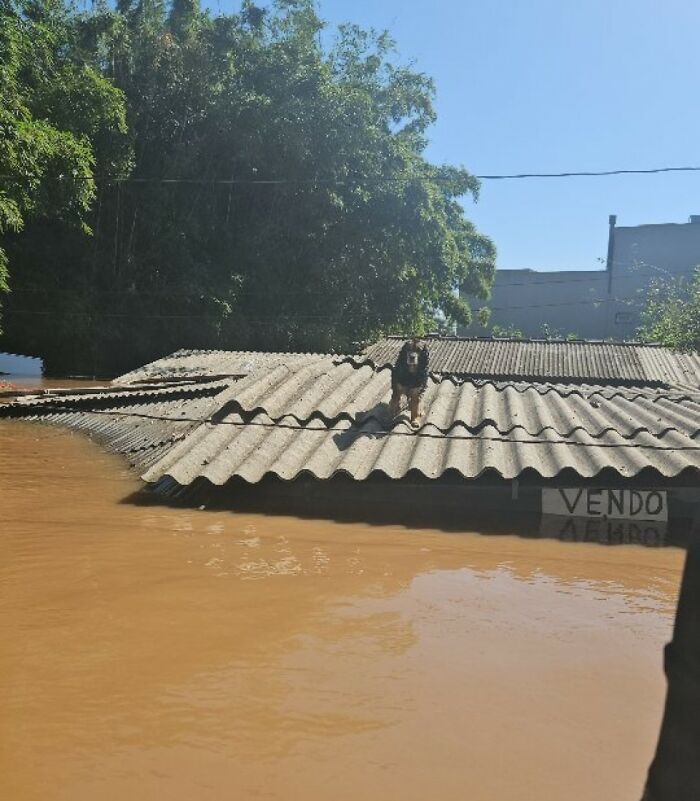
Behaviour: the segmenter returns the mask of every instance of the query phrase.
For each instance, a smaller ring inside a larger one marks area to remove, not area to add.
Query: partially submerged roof
[[[319,354],[245,351],[199,350],[187,350],[183,349],[134,370],[115,379],[113,383],[119,385],[144,384],[164,382],[180,382],[184,380],[191,380],[223,378],[237,378],[248,374],[253,371],[281,364],[291,365],[325,357]]]
[[[648,470],[666,478],[700,470],[700,392],[651,386],[636,387],[580,383],[473,380],[432,376],[425,395],[425,415],[420,428],[414,432],[405,416],[391,422],[387,417],[391,372],[366,360],[309,355],[275,363],[274,357],[239,378],[171,381],[161,388],[140,388],[135,384],[91,395],[32,398],[0,410],[0,414],[40,419],[85,430],[126,456],[139,468],[145,480],[162,488],[178,488],[203,479],[220,486],[235,477],[253,483],[270,474],[289,481],[305,474],[323,479],[342,473],[359,481],[378,473],[396,479],[416,474],[433,480],[450,473],[470,480],[489,473],[510,480],[531,471],[549,479],[569,470],[587,479],[608,470],[628,479]]]
[[[440,337],[426,337],[430,355],[430,370],[436,374],[476,378],[538,380],[625,384],[655,386],[685,385],[700,389],[700,355],[678,353],[657,345],[570,340],[562,341],[519,339]],[[394,364],[405,337],[386,337],[367,348],[364,355],[378,366]]]
[[[125,455],[134,466],[141,470],[155,461],[217,410],[215,396],[227,388],[226,382],[193,383],[170,387],[142,389],[132,388],[113,390],[107,388],[89,393],[82,392],[78,394],[45,392],[40,395],[26,397],[12,404],[0,405],[0,417],[13,417],[59,425],[81,431],[96,439],[113,451]]]

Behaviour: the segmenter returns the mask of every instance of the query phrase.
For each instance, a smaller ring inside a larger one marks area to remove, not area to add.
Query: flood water
[[[0,798],[16,801],[102,801],[260,799],[319,801],[457,801],[638,801],[656,741],[665,692],[661,647],[669,639],[684,553],[674,548],[619,547],[354,524],[138,504],[126,501],[140,486],[123,461],[77,434],[17,421],[0,421],[0,693]]]

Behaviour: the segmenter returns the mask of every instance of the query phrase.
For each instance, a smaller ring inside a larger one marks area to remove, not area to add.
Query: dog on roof
[[[427,386],[429,358],[428,350],[426,345],[421,345],[419,339],[415,337],[405,342],[399,353],[395,364],[392,370],[392,377],[391,381],[392,393],[389,409],[392,420],[396,418],[401,408],[402,398],[406,398],[410,409],[411,425],[417,429],[423,413],[422,404],[422,398]]]

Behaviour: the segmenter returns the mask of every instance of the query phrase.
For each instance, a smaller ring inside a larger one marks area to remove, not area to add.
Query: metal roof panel
[[[19,415],[83,430],[128,456],[150,482],[163,482],[170,476],[182,485],[203,478],[220,485],[235,476],[254,482],[271,473],[287,480],[307,473],[323,479],[342,472],[360,481],[377,472],[399,479],[415,471],[433,479],[453,470],[470,479],[492,470],[510,480],[531,469],[548,478],[568,469],[589,478],[608,468],[627,478],[649,468],[669,478],[689,469],[700,470],[700,393],[578,383],[430,379],[424,398],[425,413],[421,428],[415,432],[404,417],[389,422],[386,411],[390,395],[390,370],[355,361],[320,356],[279,363],[272,361],[236,380],[125,392],[47,398],[0,407],[2,416]]]
[[[428,344],[430,355],[430,370],[436,373],[477,377],[564,380],[584,380],[603,383],[611,381],[644,385],[661,384],[667,385],[680,384],[700,387],[700,355],[676,353],[666,348],[649,344],[581,341],[512,340],[489,338],[427,337],[422,340]],[[393,364],[405,339],[400,337],[386,337],[368,347],[364,355],[378,366]]]
[[[181,350],[114,379],[114,384],[135,384],[147,382],[169,381],[207,377],[240,377],[260,369],[273,367],[279,364],[295,364],[301,362],[312,361],[317,358],[325,358],[322,354],[260,352],[252,351],[194,350]]]

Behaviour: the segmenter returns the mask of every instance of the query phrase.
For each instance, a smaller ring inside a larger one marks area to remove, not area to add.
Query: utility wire
[[[14,314],[45,316],[110,318],[149,319],[205,319],[220,320],[221,316],[212,314],[143,314],[136,312],[110,312],[78,311],[74,312],[57,310],[32,310],[3,308],[3,316]],[[293,322],[300,320],[320,320],[339,319],[337,314],[329,315],[289,314],[285,315],[271,315],[267,317],[254,319],[234,314],[234,320],[246,323]]]
[[[206,319],[221,320],[220,316],[212,314],[143,314],[136,312],[115,312],[75,311],[16,309],[3,309],[3,315],[22,315],[78,317],[149,319]],[[492,311],[499,311],[523,309],[569,307],[610,303],[619,303],[629,306],[632,302],[628,299],[621,299],[613,297],[565,302],[494,307],[485,307]],[[329,314],[317,315],[292,313],[284,315],[270,315],[266,317],[250,318],[234,314],[233,319],[246,323],[294,322],[300,320],[338,320],[338,314]],[[471,308],[472,313],[477,313],[479,308]]]
[[[103,290],[90,288],[88,293],[100,296],[117,296],[138,297],[142,296],[204,298],[206,293],[186,291],[175,289],[124,289],[120,290],[110,289]],[[536,288],[550,284],[571,284],[588,283],[595,280],[609,279],[608,270],[590,270],[590,276],[578,278],[544,278],[540,280],[511,282],[494,284],[493,290],[520,286]],[[675,278],[695,275],[696,270],[673,272],[664,271],[656,267],[654,272],[637,272],[627,275],[614,275],[615,282],[630,280],[636,280],[660,276],[670,278]],[[81,290],[66,287],[34,288],[24,288],[20,287],[11,289],[11,294],[26,294],[59,293],[75,295],[82,295]],[[322,290],[308,289],[285,289],[283,294],[295,296],[318,296],[327,297],[330,293]],[[245,290],[235,293],[235,298],[248,297],[270,297],[269,289],[263,290]],[[391,289],[380,290],[375,289],[368,293],[373,297],[396,296],[396,291]]]
[[[259,185],[355,185],[410,182],[419,181],[445,183],[460,181],[460,176],[406,176],[350,178],[279,178],[269,179],[247,178],[202,178],[137,177],[113,175],[77,175],[73,176],[57,175],[35,176],[31,175],[19,176],[0,173],[0,180],[19,182],[35,178],[44,180],[93,181],[111,181],[117,183],[146,184],[158,183],[162,184]],[[510,180],[616,176],[621,175],[644,175],[670,173],[700,172],[700,166],[670,166],[666,167],[641,169],[621,169],[596,171],[538,172],[504,174],[485,174],[470,176],[480,180]]]
[[[497,175],[480,175],[474,176],[480,180],[508,180],[542,178],[596,177],[623,175],[641,175],[680,172],[696,172],[700,171],[700,167],[696,166],[681,166],[677,167],[667,167],[643,169],[622,169],[598,171],[582,171],[551,173],[528,173]]]
[[[128,412],[116,410],[93,409],[59,403],[54,405],[50,402],[29,406],[29,414],[40,415],[43,410],[49,413],[76,413],[101,415],[111,417],[135,418],[176,423],[209,424],[213,426],[230,426],[236,428],[257,427],[271,429],[279,428],[313,433],[317,435],[321,432],[336,432],[350,436],[356,433],[358,439],[364,436],[389,436],[414,437],[454,441],[459,440],[506,442],[521,445],[548,445],[559,444],[573,447],[618,449],[625,448],[671,452],[700,451],[700,445],[693,444],[679,447],[645,444],[627,441],[622,443],[596,442],[583,442],[566,439],[564,435],[548,425],[541,430],[551,430],[559,439],[544,439],[530,433],[522,426],[515,426],[502,434],[497,427],[487,423],[481,426],[468,426],[462,422],[456,422],[452,425],[462,425],[470,433],[466,435],[445,433],[436,427],[437,433],[415,430],[408,431],[391,429],[363,432],[361,426],[372,420],[378,421],[376,416],[370,415],[360,420],[350,418],[350,427],[341,427],[331,421],[321,429],[304,425],[300,420],[295,423],[283,422],[281,418],[277,420],[268,416],[268,420],[247,420],[214,419],[210,416],[202,417],[170,417],[166,415],[141,412]],[[486,427],[494,427],[500,436],[481,435]],[[520,429],[528,439],[518,439],[511,436],[515,429]],[[241,408],[237,414],[242,416],[247,413]]]

